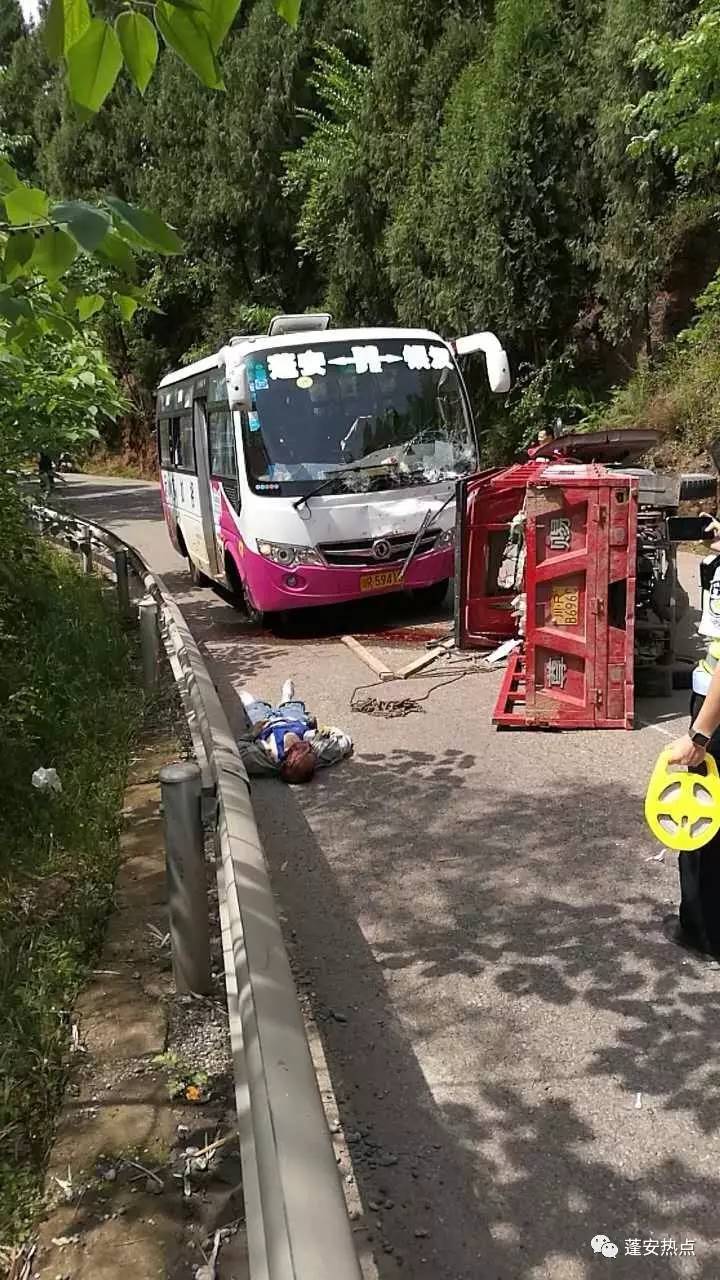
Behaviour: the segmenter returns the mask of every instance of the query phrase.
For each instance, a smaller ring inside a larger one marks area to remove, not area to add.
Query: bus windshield
[[[243,439],[250,485],[258,493],[301,495],[328,478],[327,492],[363,491],[432,483],[457,477],[476,469],[476,449],[463,391],[448,348],[428,340],[379,339],[374,345],[322,339],[314,344],[253,353],[246,363],[254,408],[243,416]]]

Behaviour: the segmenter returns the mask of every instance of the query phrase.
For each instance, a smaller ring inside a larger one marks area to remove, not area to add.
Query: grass
[[[158,469],[154,443],[151,438],[145,455],[130,455],[110,452],[104,449],[97,449],[82,461],[83,470],[92,475],[148,480],[158,480]]]
[[[654,369],[642,363],[624,388],[617,390],[609,404],[594,416],[591,425],[601,428],[641,427],[656,429],[663,441],[655,456],[656,463],[663,466],[707,469],[708,461],[706,450],[709,443],[720,434],[720,401],[717,390],[720,380],[720,321],[699,331],[690,339],[680,339],[671,343],[661,352]]]
[[[118,856],[119,817],[129,754],[142,702],[133,679],[130,642],[121,629],[113,603],[99,582],[82,577],[67,558],[37,544],[20,526],[12,502],[0,520],[0,764],[3,781],[2,843],[0,847],[0,1244],[16,1243],[28,1233],[41,1202],[43,1171],[64,1086],[70,1034],[70,1009],[99,949],[111,903]],[[58,793],[42,793],[31,786],[31,775],[38,766],[56,767],[63,789]]]

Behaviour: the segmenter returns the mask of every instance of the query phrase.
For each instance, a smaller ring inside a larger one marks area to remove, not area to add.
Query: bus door
[[[193,399],[193,413],[194,435],[200,512],[205,548],[205,562],[204,567],[211,576],[219,577],[219,570],[212,504],[208,450],[207,417],[207,402],[205,394]]]

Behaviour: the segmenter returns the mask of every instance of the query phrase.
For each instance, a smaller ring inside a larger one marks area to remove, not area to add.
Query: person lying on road
[[[316,719],[308,713],[304,703],[296,698],[293,682],[288,679],[283,684],[280,704],[276,706],[254,696],[249,690],[241,690],[240,695],[251,730],[239,743],[241,754],[249,774],[278,773],[288,783],[302,783],[310,781],[316,769],[335,763],[352,753],[353,745],[351,739],[340,730],[330,727],[318,727]]]

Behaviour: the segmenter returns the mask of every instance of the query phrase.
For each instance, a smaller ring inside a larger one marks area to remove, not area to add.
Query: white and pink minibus
[[[477,445],[467,393],[456,358],[483,350],[491,389],[504,393],[510,385],[507,357],[495,336],[486,332],[449,342],[428,330],[392,328],[331,329],[328,316],[282,316],[275,319],[267,335],[234,338],[218,353],[166,375],[157,392],[157,433],[163,509],[172,543],[187,560],[194,583],[212,580],[228,588],[253,617],[407,589],[432,604],[443,600],[453,568],[455,481],[477,468]]]

